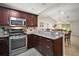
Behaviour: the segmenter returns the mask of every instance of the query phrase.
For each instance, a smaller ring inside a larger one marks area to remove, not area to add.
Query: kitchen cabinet
[[[31,44],[33,44],[32,40],[31,36],[32,38],[32,35],[27,35],[27,40],[28,38],[27,43],[28,49],[33,47],[33,45]]]
[[[34,42],[35,40],[33,35],[32,34],[27,36],[28,40],[27,39],[28,43],[27,46],[28,44],[28,49],[31,48],[33,48],[35,44]]]
[[[10,17],[20,18],[20,12],[15,10],[10,10]]]
[[[2,26],[6,25],[5,26],[9,25],[9,9],[4,8],[0,7],[0,25],[4,25]]]
[[[54,55],[55,56],[62,56],[63,54],[63,42],[62,41],[63,37],[61,37],[55,40],[50,39],[43,37],[39,37],[39,46],[40,46],[38,50],[44,55],[50,56]]]
[[[20,18],[26,19],[27,17],[27,13],[21,12],[20,13]]]
[[[36,47],[34,48],[38,48],[38,44],[39,40],[38,41],[38,36],[32,34],[28,34],[27,36],[28,40],[26,41],[28,41],[27,46],[28,44],[28,49],[31,48]]]
[[[10,10],[10,17],[21,18],[26,19],[27,16],[26,13],[19,11],[14,10]]]
[[[0,56],[8,56],[9,54],[9,44],[8,37],[0,37]]]
[[[27,26],[30,27],[37,27],[37,16],[36,15],[28,14],[27,17]]]
[[[28,27],[37,27],[37,16],[32,14],[21,12],[14,10],[10,10],[10,17],[21,18],[26,19],[27,28]]]
[[[37,27],[37,16],[32,14],[21,12],[14,10],[10,10],[10,17],[21,18],[26,19],[26,23],[28,27]]]
[[[46,56],[50,56],[53,55],[52,42],[51,40],[43,37],[39,36],[38,49],[38,51],[42,53],[42,54]]]
[[[28,47],[30,48],[35,48],[41,53],[46,56],[54,56],[52,55],[57,56],[62,56],[63,54],[63,42],[62,41],[63,37],[62,37],[55,39],[51,39],[40,36],[32,34],[29,34],[30,37],[28,37]],[[29,46],[30,46],[31,47],[29,47]]]
[[[36,15],[25,12],[24,12],[17,10],[12,9],[3,7],[0,7],[0,25],[5,25],[3,26],[9,25],[9,21],[10,17],[21,18],[26,19],[27,28],[28,27],[37,27],[37,17],[39,16]]]

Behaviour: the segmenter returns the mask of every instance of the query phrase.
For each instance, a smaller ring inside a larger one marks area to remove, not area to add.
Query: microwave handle
[[[26,25],[26,21],[24,21],[24,25]]]

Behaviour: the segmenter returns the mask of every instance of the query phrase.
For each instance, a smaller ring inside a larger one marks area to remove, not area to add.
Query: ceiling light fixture
[[[33,7],[32,10],[35,10]]]
[[[60,15],[61,13],[63,16],[64,12],[65,11],[60,11]]]

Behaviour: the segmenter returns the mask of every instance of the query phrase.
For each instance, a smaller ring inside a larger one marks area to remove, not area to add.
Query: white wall
[[[71,22],[71,25],[72,35],[79,35],[79,21],[75,21]]]
[[[42,28],[47,29],[47,28],[52,29],[54,24],[56,23],[56,21],[48,17],[42,17],[38,16],[38,28]],[[40,27],[40,22],[43,22],[44,23],[44,27]],[[48,25],[47,26],[47,24],[48,24]]]

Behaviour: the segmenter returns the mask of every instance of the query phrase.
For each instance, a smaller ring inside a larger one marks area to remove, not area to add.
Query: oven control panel
[[[28,36],[26,35],[19,35],[17,36],[10,36],[9,39],[17,39],[26,38]]]

